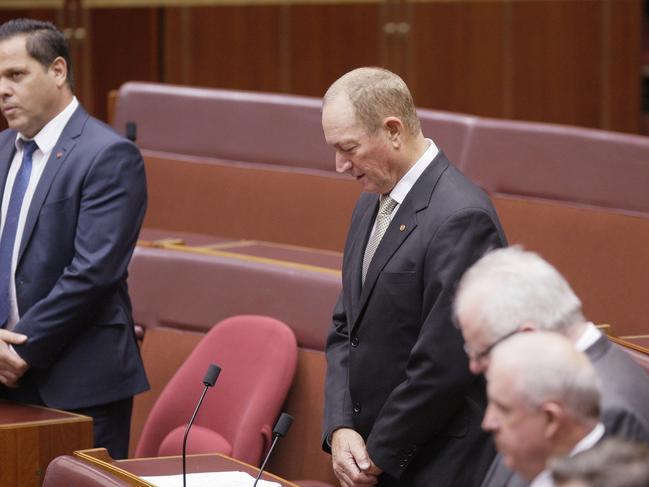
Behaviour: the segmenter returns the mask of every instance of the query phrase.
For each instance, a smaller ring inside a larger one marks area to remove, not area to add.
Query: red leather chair
[[[72,486],[95,487],[128,487],[130,484],[91,464],[83,461],[71,456],[60,456],[51,461],[46,470],[42,486],[45,487],[68,487]]]
[[[243,315],[226,319],[214,326],[200,342],[169,382],[154,405],[146,422],[135,453],[136,457],[152,457],[181,454],[185,428],[203,388],[202,379],[210,363],[216,363],[222,370],[214,387],[207,394],[189,435],[187,445],[187,453],[222,453],[253,465],[259,465],[261,457],[270,445],[273,427],[291,384],[297,364],[297,343],[292,330],[285,324],[273,318],[253,315]]]

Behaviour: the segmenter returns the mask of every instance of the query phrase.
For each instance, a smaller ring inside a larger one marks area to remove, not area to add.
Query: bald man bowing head
[[[328,369],[325,388],[324,449],[331,450],[334,471],[343,486],[369,485],[421,487],[478,486],[493,456],[493,446],[479,426],[486,403],[483,378],[470,375],[460,333],[451,319],[451,306],[456,284],[463,272],[489,249],[506,244],[497,216],[487,196],[456,169],[431,139],[424,138],[410,92],[401,77],[381,68],[360,68],[344,75],[331,86],[324,97],[322,120],[325,139],[336,151],[336,170],[354,177],[364,190],[355,207],[344,251],[342,292],[333,312],[333,321],[326,348]]]
[[[488,406],[483,422],[483,428],[492,433],[497,448],[506,466],[517,473],[533,487],[553,487],[551,475],[546,466],[551,458],[571,456],[592,447],[604,436],[605,426],[599,422],[599,408],[600,398],[599,383],[594,369],[585,355],[577,350],[569,340],[558,334],[547,332],[519,334],[504,341],[494,349],[487,375]]]

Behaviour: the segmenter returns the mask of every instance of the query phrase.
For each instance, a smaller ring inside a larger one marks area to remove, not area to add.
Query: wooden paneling
[[[550,0],[546,1],[512,1],[512,48],[513,104],[511,116],[516,119],[553,122],[594,127],[600,126],[602,114],[601,102],[603,91],[602,84],[601,55],[603,44],[603,1],[597,0],[565,1]]]
[[[641,79],[643,12],[642,3],[637,0],[609,0],[608,7],[607,44],[604,51],[604,75],[608,81],[605,87],[604,100],[607,111],[607,117],[603,120],[602,128],[634,133],[639,133],[641,129]]]
[[[76,449],[91,448],[93,440],[92,418],[61,411],[9,402],[2,400],[0,404],[0,484],[4,487],[37,487],[41,485],[46,468],[50,461],[58,456],[72,454]]]
[[[103,120],[107,120],[107,95],[110,90],[119,88],[123,83],[130,80],[149,81],[160,81],[159,50],[159,9],[149,8],[108,9],[92,9],[87,12],[87,34],[84,48],[89,52],[84,60],[89,69],[90,95],[94,101],[91,111],[94,115]]]
[[[505,18],[502,0],[482,2],[415,2],[410,5],[411,12],[409,16],[411,26],[410,39],[408,46],[410,65],[405,78],[412,90],[417,106],[491,116],[504,116],[505,56]]]
[[[203,86],[262,91],[281,91],[281,43],[280,22],[283,8],[279,5],[231,6],[183,8],[166,8],[164,54],[164,80],[168,82]]]
[[[289,84],[284,91],[303,95],[322,96],[330,84],[347,71],[360,66],[381,64],[380,51],[381,35],[380,13],[381,7],[379,3],[352,3],[348,4],[290,5],[288,28],[288,73]]]

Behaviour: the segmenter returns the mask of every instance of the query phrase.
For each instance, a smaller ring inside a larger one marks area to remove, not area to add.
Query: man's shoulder
[[[13,130],[8,128],[0,132],[0,147],[4,147],[5,145],[9,143],[13,144],[15,140],[17,133]]]

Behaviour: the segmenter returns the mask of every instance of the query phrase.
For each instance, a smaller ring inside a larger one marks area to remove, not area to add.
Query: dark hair
[[[40,63],[47,69],[57,57],[61,57],[65,60],[67,67],[67,76],[66,80],[71,90],[74,90],[74,79],[68,45],[66,40],[62,33],[50,22],[40,21],[32,19],[19,18],[8,21],[0,26],[0,42],[23,34],[26,38],[26,49],[29,55]]]

